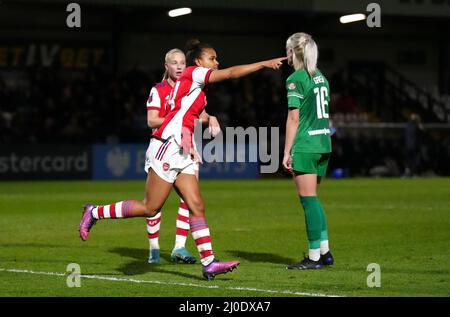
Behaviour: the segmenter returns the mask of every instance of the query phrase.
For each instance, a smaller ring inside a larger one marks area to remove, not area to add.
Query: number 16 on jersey
[[[316,95],[317,115],[318,119],[327,118],[329,118],[329,114],[326,111],[327,106],[328,108],[328,103],[327,99],[328,95],[328,91],[327,87],[323,86],[321,88],[317,87],[313,90]]]

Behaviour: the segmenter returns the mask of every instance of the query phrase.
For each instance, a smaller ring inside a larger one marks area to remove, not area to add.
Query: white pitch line
[[[89,275],[80,275],[81,278],[93,279],[120,282],[144,283],[151,284],[168,285],[183,286],[203,288],[214,289],[221,289],[239,291],[251,291],[264,293],[279,294],[294,295],[316,297],[342,297],[339,295],[333,295],[318,293],[299,292],[295,292],[287,290],[276,290],[262,289],[243,287],[221,287],[217,285],[204,285],[191,283],[175,282],[167,282],[152,280],[143,280],[135,279],[119,278],[107,276]],[[43,275],[63,277],[68,275],[64,273],[50,272],[43,272],[30,270],[20,269],[10,269],[0,268],[0,272],[19,273],[24,273],[38,275]]]

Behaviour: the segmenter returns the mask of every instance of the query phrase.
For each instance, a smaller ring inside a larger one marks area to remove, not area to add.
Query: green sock
[[[318,200],[317,198],[318,202],[322,216],[322,223],[321,232],[321,236],[320,240],[323,241],[328,240],[328,233],[327,222],[327,218],[324,210],[319,199]]]
[[[309,244],[309,249],[319,249],[320,247],[321,236],[322,226],[323,220],[319,202],[316,196],[300,196],[300,201],[303,207],[305,214],[305,218],[307,235]]]

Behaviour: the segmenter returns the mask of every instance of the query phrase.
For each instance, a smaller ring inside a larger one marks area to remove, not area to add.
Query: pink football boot
[[[209,280],[213,279],[216,275],[223,274],[233,271],[240,263],[239,261],[222,262],[217,260],[212,261],[209,265],[203,267],[203,276],[208,280]]]
[[[88,240],[89,232],[92,227],[97,221],[92,215],[92,211],[96,206],[92,204],[88,204],[84,206],[83,210],[82,217],[79,228],[80,238],[84,241]]]

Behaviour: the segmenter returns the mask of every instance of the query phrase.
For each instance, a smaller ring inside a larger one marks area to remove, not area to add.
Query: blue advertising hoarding
[[[92,178],[95,179],[109,180],[120,179],[146,179],[146,174],[144,170],[145,159],[145,155],[148,144],[117,144],[113,145],[101,144],[95,144],[93,147],[93,155]]]
[[[144,170],[145,156],[148,144],[118,144],[114,145],[98,144],[94,144],[92,151],[93,155],[92,172],[92,178],[98,180],[131,179],[146,179],[146,174]],[[249,162],[248,157],[249,150],[255,151],[256,147],[243,144],[237,144],[234,147],[233,159],[228,156],[227,162],[208,162],[205,160],[200,166],[200,179],[256,179],[259,175],[259,162]],[[226,153],[224,144],[224,153]]]

